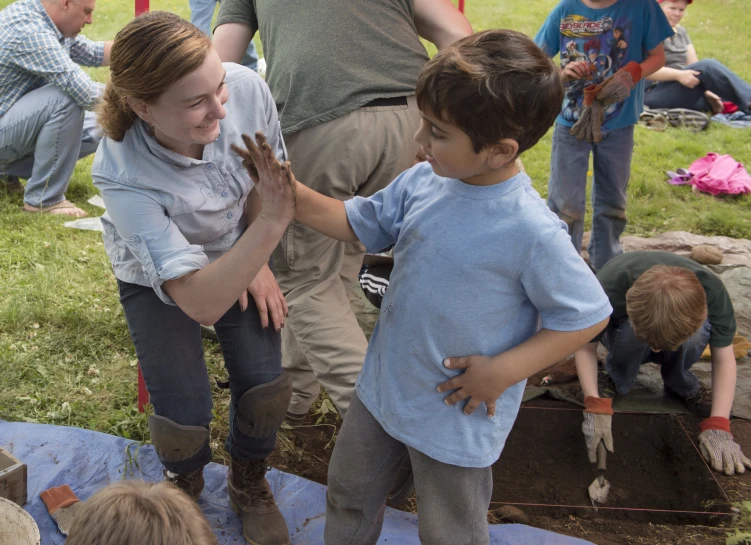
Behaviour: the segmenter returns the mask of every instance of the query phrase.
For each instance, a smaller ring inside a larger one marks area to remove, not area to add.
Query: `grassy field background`
[[[21,198],[0,194],[0,419],[73,425],[136,439],[147,439],[145,417],[136,411],[136,360],[117,295],[115,282],[98,233],[66,229],[61,218],[25,214],[21,210]],[[677,130],[659,133],[637,128],[630,191],[628,234],[650,235],[669,230],[685,230],[701,234],[751,238],[751,198],[737,199],[716,199],[692,193],[689,188],[668,186],[664,171],[686,166],[708,152],[729,153],[742,162],[751,163],[751,131],[714,126],[698,135]],[[685,21],[701,58],[715,57],[751,81],[751,11],[747,0],[705,0],[693,4]],[[556,0],[467,0],[467,14],[476,31],[496,27],[512,28],[534,35]],[[84,33],[92,39],[109,39],[132,17],[133,3],[129,0],[99,0],[92,25]],[[543,197],[546,193],[551,135],[523,156],[526,167]],[[99,210],[84,203],[96,193],[90,181],[91,157],[79,162],[67,197],[96,216]],[[211,435],[218,444],[226,430],[227,394],[217,389],[215,399],[216,422]],[[215,343],[205,342],[210,375],[222,379],[221,358]],[[187,1],[157,0],[150,7],[189,16]],[[94,77],[105,82],[108,72],[106,68],[90,70]],[[0,0],[0,9],[10,1]]]

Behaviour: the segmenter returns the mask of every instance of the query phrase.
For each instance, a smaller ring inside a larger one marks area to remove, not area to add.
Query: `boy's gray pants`
[[[417,496],[418,523],[421,543],[427,545],[486,545],[490,542],[487,515],[493,486],[491,468],[469,468],[450,465],[435,460],[395,439],[385,432],[355,394],[337,440],[329,466],[325,533],[325,545],[375,545],[381,532],[387,496],[401,467],[409,457],[412,465]]]

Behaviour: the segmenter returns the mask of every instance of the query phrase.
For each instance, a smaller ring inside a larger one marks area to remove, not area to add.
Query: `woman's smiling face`
[[[224,106],[228,99],[228,92],[224,80],[226,72],[216,51],[211,49],[202,65],[170,86],[154,103],[147,106],[149,117],[148,121],[152,124],[157,141],[166,148],[186,156],[200,158],[204,146],[216,140],[220,133],[219,121],[225,117],[226,113]]]

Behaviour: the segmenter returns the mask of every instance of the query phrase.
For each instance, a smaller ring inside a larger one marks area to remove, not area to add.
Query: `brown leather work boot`
[[[243,461],[232,459],[228,475],[228,489],[231,508],[241,517],[244,537],[250,545],[289,545],[289,533],[284,519],[276,504],[270,488],[265,478],[266,469],[266,460],[252,461]]]
[[[203,468],[184,474],[174,474],[165,469],[163,472],[166,480],[172,483],[191,497],[194,501],[198,501],[204,487],[204,483]]]

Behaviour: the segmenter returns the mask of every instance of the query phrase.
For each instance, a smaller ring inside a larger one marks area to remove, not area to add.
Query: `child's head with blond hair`
[[[71,528],[65,545],[219,545],[208,522],[195,502],[189,497],[171,484],[166,482],[152,483],[140,481],[122,481],[106,487],[86,501]]]
[[[626,295],[626,310],[634,333],[649,344],[653,350],[674,351],[698,330],[707,318],[706,294],[701,283],[693,272],[680,267],[657,265],[644,272],[634,283]]]

